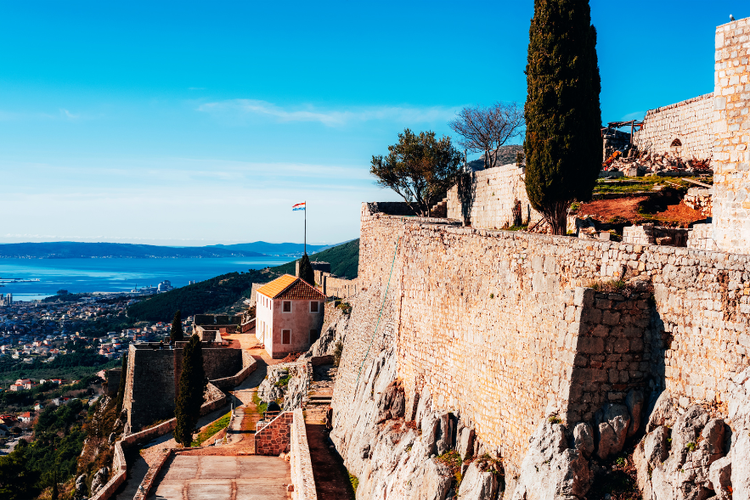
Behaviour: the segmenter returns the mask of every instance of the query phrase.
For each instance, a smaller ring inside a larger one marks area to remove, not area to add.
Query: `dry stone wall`
[[[750,154],[748,147],[750,140],[750,68],[747,61],[750,56],[750,18],[735,21],[716,28],[716,35],[714,108],[716,121],[713,166],[714,170],[713,209],[714,239],[721,250],[750,254]]]
[[[516,200],[520,201],[522,223],[537,222],[540,218],[540,214],[531,208],[526,191],[524,181],[524,173],[525,169],[514,164],[509,164],[467,174],[460,182],[448,191],[447,200],[447,218],[464,221],[474,227],[496,229],[514,225],[513,207]]]
[[[557,414],[571,422],[590,416],[600,402],[620,398],[629,386],[647,383],[688,399],[725,400],[728,379],[749,365],[750,257],[682,248],[574,239],[563,237],[459,227],[432,220],[398,217],[376,212],[374,206],[365,204],[362,211],[359,273],[360,289],[353,312],[334,395],[334,433],[337,446],[346,447],[347,425],[361,418],[348,407],[367,362],[392,345],[397,349],[398,369],[407,397],[407,415],[414,414],[415,394],[428,390],[437,408],[450,410],[475,423],[478,439],[497,448],[511,471],[520,465],[535,427],[548,415]],[[627,300],[601,297],[587,305],[580,287],[623,277],[649,283],[655,292],[646,310],[641,296]]]
[[[634,133],[633,141],[641,151],[648,151],[661,154],[667,153],[687,160],[694,157],[701,160],[710,159],[712,155],[714,139],[712,125],[714,119],[713,108],[713,95],[712,93],[648,111],[644,119],[642,128]],[[680,146],[672,146],[675,140],[679,140]]]

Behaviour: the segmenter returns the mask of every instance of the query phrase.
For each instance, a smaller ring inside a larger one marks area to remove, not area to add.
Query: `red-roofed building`
[[[322,325],[325,295],[299,278],[289,275],[284,275],[258,289],[256,299],[256,337],[263,343],[266,350],[272,358],[282,358],[291,352],[305,351],[319,338]]]

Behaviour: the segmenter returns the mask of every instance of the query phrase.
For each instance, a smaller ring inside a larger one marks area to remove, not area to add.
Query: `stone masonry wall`
[[[635,132],[633,141],[641,151],[649,151],[662,154],[669,153],[687,160],[693,157],[703,160],[711,158],[714,140],[712,131],[713,113],[713,94],[708,94],[648,111],[644,119],[642,128]],[[671,146],[675,139],[679,139],[682,145],[676,148]]]
[[[750,253],[750,154],[748,147],[750,139],[750,66],[747,61],[750,56],[750,17],[717,27],[715,42],[715,84],[714,97],[715,121],[713,206],[714,239],[721,250],[746,254]]]
[[[178,388],[182,365],[183,349],[161,349],[141,348],[131,345],[129,349],[126,384],[123,406],[127,411],[129,428],[135,431],[158,420],[170,418],[174,415],[174,403]],[[204,369],[209,380],[231,376],[242,370],[242,353],[239,349],[219,348],[203,348]]]
[[[359,273],[360,291],[353,310],[334,395],[334,434],[339,446],[346,447],[346,430],[339,422],[355,422],[359,416],[347,414],[364,365],[390,346],[397,347],[398,375],[403,380],[409,416],[415,402],[412,394],[428,389],[437,407],[453,411],[476,423],[477,436],[490,446],[496,446],[510,469],[519,467],[534,429],[547,415],[556,414],[572,421],[589,416],[606,393],[623,394],[628,384],[646,383],[695,400],[725,401],[728,379],[749,365],[750,257],[680,248],[575,239],[563,237],[458,227],[425,219],[396,217],[373,212],[374,206],[365,204],[362,211]],[[576,289],[598,281],[624,278],[648,281],[654,289],[649,326],[637,337],[632,329],[643,325],[643,297],[622,301],[615,297],[596,297],[593,303],[585,306],[585,292]],[[593,310],[598,309],[602,319],[589,320]]]
[[[534,222],[540,220],[540,215],[531,208],[526,191],[524,181],[524,168],[520,168],[515,164],[509,164],[467,174],[471,177],[463,180],[448,191],[447,218],[465,221],[473,227],[482,228],[497,229],[513,225],[513,205],[516,199],[521,202],[523,223]]]
[[[256,431],[254,436],[255,444],[255,453],[259,455],[277,455],[290,451],[290,444],[291,428],[294,418],[294,412],[288,411],[280,414],[274,419],[261,429]]]

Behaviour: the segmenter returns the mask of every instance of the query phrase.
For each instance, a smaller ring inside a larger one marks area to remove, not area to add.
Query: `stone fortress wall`
[[[127,410],[129,430],[136,431],[156,421],[174,417],[175,398],[179,390],[179,380],[182,369],[183,352],[182,348],[169,349],[169,348],[160,349],[155,345],[131,345],[128,352],[128,361],[123,408]],[[219,379],[232,376],[243,369],[243,363],[251,360],[243,360],[242,350],[227,348],[208,348],[204,346],[202,350],[203,354],[205,373],[209,380]]]
[[[354,422],[360,417],[348,414],[360,377],[366,376],[366,366],[382,351],[394,346],[407,400],[407,416],[413,414],[416,395],[428,391],[438,408],[449,410],[475,423],[477,435],[484,443],[498,448],[510,472],[519,468],[534,429],[548,416],[556,413],[563,421],[589,420],[601,402],[622,402],[628,389],[640,385],[657,391],[664,388],[684,400],[725,401],[730,377],[750,365],[750,256],[650,245],[638,245],[462,227],[450,221],[388,215],[379,211],[378,204],[364,204],[362,208],[359,273],[361,286],[355,305],[334,396],[334,438],[345,451],[347,430],[339,422]],[[621,294],[603,295],[584,288],[594,282],[624,278],[644,280],[653,287],[653,299],[638,292],[628,298]]]
[[[717,27],[716,33],[714,109],[715,117],[713,157],[714,180],[713,193],[713,238],[720,249],[742,253],[750,253],[750,150],[750,67],[748,60],[750,56],[750,17]]]
[[[531,207],[525,187],[524,178],[525,168],[512,164],[505,165],[470,173],[456,185],[447,192],[447,218],[464,221],[474,227],[490,228],[497,229],[514,225],[512,211],[516,199],[521,202],[523,223],[535,223],[540,219],[540,215]]]
[[[714,109],[713,92],[692,99],[650,110],[646,114],[641,129],[634,133],[633,141],[641,151],[648,151],[662,154],[667,153],[688,160],[694,158],[702,160],[712,158],[714,139],[712,126],[714,118],[713,107]],[[679,140],[682,146],[671,146],[675,140]]]

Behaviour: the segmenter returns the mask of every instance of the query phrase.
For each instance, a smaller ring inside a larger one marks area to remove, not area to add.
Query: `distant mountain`
[[[293,257],[302,256],[304,251],[304,245],[299,243],[270,243],[261,241],[250,243],[246,243],[227,245],[214,245],[205,248],[218,248],[236,251],[248,251],[259,252],[266,255],[273,256],[288,256]],[[307,244],[307,248],[308,254],[321,251],[325,249],[330,248],[335,245],[315,245]]]
[[[506,145],[501,147],[492,154],[496,157],[496,166],[500,166],[508,164],[515,163],[518,153],[524,153],[523,145]],[[474,171],[483,170],[485,167],[484,155],[479,159],[468,162],[469,167]],[[525,165],[525,156],[523,162]]]
[[[256,251],[214,247],[177,247],[146,245],[111,243],[47,242],[49,243],[28,243],[0,244],[0,258],[33,258],[54,259],[77,258],[201,258],[244,257],[263,256],[264,254]]]

